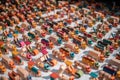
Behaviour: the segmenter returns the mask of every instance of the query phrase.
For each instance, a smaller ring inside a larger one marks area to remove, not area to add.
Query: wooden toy
[[[49,71],[50,69],[50,65],[48,63],[44,63],[42,62],[46,60],[45,57],[47,56],[43,57],[45,56],[38,58],[36,61],[36,66],[45,70],[45,71]]]
[[[34,73],[35,76],[41,76],[41,71],[34,66],[34,62],[33,61],[29,61],[28,64],[28,70],[33,73]]]
[[[32,55],[29,53],[21,53],[20,56],[21,56],[27,60],[31,60],[32,59]]]
[[[24,63],[21,58],[17,55],[13,55],[12,57],[15,63],[16,62],[18,64],[24,64]]]
[[[104,71],[112,75],[114,74],[115,76],[117,72],[117,68],[111,65],[106,65],[103,67],[103,71]]]
[[[80,51],[79,47],[76,45],[70,42],[69,42],[65,44],[64,43],[65,48],[71,49],[69,50],[72,51],[76,53],[79,53]]]
[[[50,74],[50,80],[58,80],[59,79],[59,75],[58,74],[54,72],[55,73]]]
[[[60,50],[54,50],[53,49],[52,54],[55,58],[61,59],[59,60],[64,61],[66,58],[65,54],[60,54],[62,53],[58,51]]]
[[[90,66],[78,61],[76,61],[74,62],[76,67],[78,66],[82,68],[82,69],[85,73],[89,73],[91,70]]]
[[[20,75],[21,79],[28,80],[32,80],[31,76],[29,75],[28,71],[21,67],[18,67],[17,70],[18,74]]]
[[[94,59],[89,56],[84,56],[82,59],[82,61],[83,63],[88,65],[96,69],[97,68],[99,68],[99,63],[94,60],[96,59]]]
[[[82,70],[77,70],[72,66],[72,62],[67,60],[65,60],[66,65],[68,66],[65,71],[68,73],[70,73],[76,77],[77,78],[79,78],[84,74]]]
[[[32,49],[32,47],[30,45],[28,46],[27,47],[28,52],[35,56],[36,55],[39,53],[38,49]]]
[[[56,36],[50,36],[49,39],[51,41],[55,44],[57,45],[62,43],[62,40],[60,39]]]
[[[15,64],[14,64],[13,60],[6,56],[2,56],[2,63],[3,63],[8,67],[11,69],[15,68]]]
[[[6,67],[4,66],[5,65],[0,62],[0,73],[5,73],[6,71]]]
[[[109,74],[101,70],[100,72],[99,70],[99,79],[111,80],[112,76]],[[114,75],[113,77],[115,78]],[[114,80],[114,79],[113,78],[113,80]]]
[[[60,48],[59,51],[67,57],[67,56],[73,59],[75,56],[75,55],[72,51],[70,54],[70,51],[66,48]]]
[[[105,57],[104,59],[104,55],[103,55],[99,52],[94,50],[90,50],[88,54],[86,55],[93,57],[95,60],[100,61],[104,61]]]
[[[15,80],[20,80],[20,78],[19,74],[13,71],[12,72],[8,72],[8,75],[10,79]]]
[[[115,58],[114,58],[110,60],[109,59],[109,64],[114,65],[119,68],[120,68],[120,60],[119,60]]]

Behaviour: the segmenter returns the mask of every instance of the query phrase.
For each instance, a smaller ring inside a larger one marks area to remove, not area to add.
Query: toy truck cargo
[[[18,73],[23,80],[32,80],[31,76],[29,75],[28,71],[21,67],[18,67],[17,70]]]
[[[15,68],[15,64],[14,64],[13,60],[6,56],[2,56],[2,61],[4,64],[12,69]]]
[[[90,56],[94,58],[95,60],[100,61],[104,61],[105,58],[104,57],[101,53],[101,52],[93,50],[90,50],[88,54],[88,56]]]
[[[111,59],[109,62],[109,64],[114,65],[118,67],[120,70],[120,60],[119,60],[115,58]]]

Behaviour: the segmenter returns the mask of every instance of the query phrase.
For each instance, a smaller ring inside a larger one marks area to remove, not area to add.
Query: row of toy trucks
[[[104,69],[99,72],[100,76],[99,78],[101,79],[105,78],[107,80],[119,80],[120,78],[120,60],[119,60],[115,58],[112,59],[108,61],[110,62],[103,67],[103,68]]]

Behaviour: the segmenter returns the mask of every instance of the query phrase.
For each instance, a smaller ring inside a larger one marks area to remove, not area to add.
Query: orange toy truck
[[[13,60],[6,56],[2,56],[2,61],[5,65],[11,69],[15,68],[15,65]]]

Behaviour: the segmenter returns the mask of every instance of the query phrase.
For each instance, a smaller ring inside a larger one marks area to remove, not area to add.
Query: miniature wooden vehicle
[[[11,80],[20,80],[20,78],[19,74],[13,71],[12,72],[8,72],[8,75]]]
[[[36,55],[39,53],[38,49],[31,49],[33,48],[29,45],[28,47],[27,45],[27,49],[31,54]]]
[[[46,71],[50,70],[50,65],[46,63],[43,63],[43,61],[47,60],[44,58],[47,58],[47,56],[44,56],[39,58],[36,60],[36,65],[40,68],[42,68]]]
[[[79,51],[79,46],[78,48],[75,44],[71,43],[67,42],[69,43],[67,43],[63,46],[66,46],[64,47],[70,49],[72,52],[79,53],[80,49]]]
[[[17,55],[13,55],[12,57],[14,61],[18,64],[24,64],[21,58]]]
[[[31,60],[32,59],[32,55],[29,53],[21,53],[20,55],[27,60]]]
[[[80,78],[83,74],[84,73],[80,70],[76,70],[72,65],[72,62],[67,60],[65,62],[67,66],[66,70],[64,70],[68,73],[71,73],[73,75],[77,78]]]
[[[14,38],[15,44],[21,47],[25,46],[25,45],[24,41],[21,41],[17,39],[19,38]]]
[[[89,56],[83,56],[82,61],[83,63],[88,65],[94,68],[98,68],[99,67],[99,63],[95,61],[96,60]]]
[[[78,44],[80,47],[81,45],[81,43],[83,40],[84,39],[78,36],[74,36],[73,41],[73,43]]]
[[[59,79],[59,75],[57,73],[53,73],[51,74],[50,75],[50,80],[58,80]]]
[[[14,64],[13,60],[6,56],[2,56],[2,62],[7,66],[12,69],[15,68],[15,64]]]
[[[60,48],[59,51],[67,57],[67,56],[71,58],[74,58],[75,56],[75,54],[74,53],[70,53],[70,51],[66,48]]]
[[[117,71],[117,67],[110,65],[106,65],[103,67],[103,71],[104,71],[112,75],[116,75]]]
[[[100,61],[104,61],[105,57],[104,59],[104,55],[103,55],[99,52],[94,50],[90,50],[88,54],[86,55],[93,57],[95,60]]]
[[[0,73],[2,73],[6,72],[6,68],[0,61]]]
[[[34,62],[33,61],[29,61],[28,64],[28,70],[33,73],[34,73],[35,76],[41,76],[41,71],[34,66]]]
[[[21,67],[18,67],[17,70],[18,73],[22,79],[27,80],[32,80],[31,76],[29,75],[28,71]]]
[[[55,45],[61,44],[62,40],[61,42],[61,38],[60,40],[57,36],[50,36],[49,39],[51,41],[55,44],[57,44]]]
[[[111,76],[110,74],[106,72],[101,70],[100,72],[99,70],[99,79],[101,80],[105,79],[106,80],[114,80],[116,79],[112,79],[113,77],[116,78],[114,77],[116,76]]]
[[[69,40],[68,36],[65,32],[61,31],[59,31],[58,30],[57,35],[63,39],[64,41],[68,41]]]
[[[82,67],[83,71],[87,73],[89,73],[91,70],[90,66],[78,61],[76,61],[74,62],[76,67],[78,66]]]
[[[63,55],[61,52],[58,51],[60,50],[53,50],[52,53],[53,56],[63,61],[67,58],[66,57],[64,53]]]
[[[109,62],[109,64],[114,65],[120,69],[120,60],[119,60],[115,58],[111,59]]]

